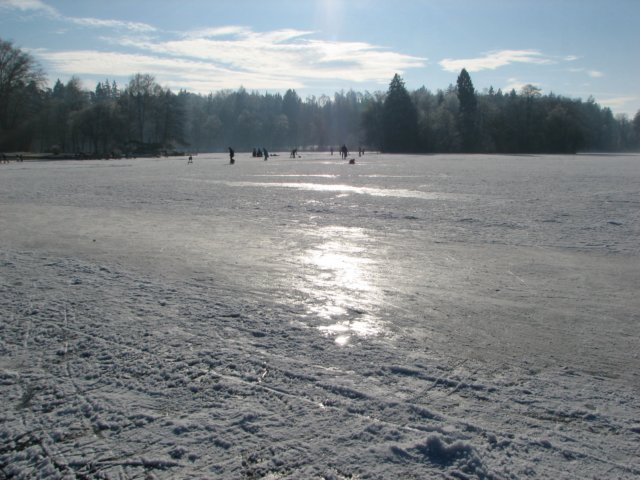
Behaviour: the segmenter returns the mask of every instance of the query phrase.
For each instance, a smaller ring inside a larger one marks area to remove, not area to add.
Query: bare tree
[[[130,101],[130,114],[136,127],[137,139],[141,144],[145,143],[147,136],[148,125],[150,120],[151,108],[153,96],[160,93],[161,87],[155,81],[153,75],[136,73],[130,80],[126,93]]]
[[[32,118],[34,113],[28,110],[34,103],[29,97],[40,92],[46,81],[44,73],[31,56],[16,47],[10,42],[0,39],[0,145],[6,144],[14,131],[20,127],[22,122],[26,122]]]

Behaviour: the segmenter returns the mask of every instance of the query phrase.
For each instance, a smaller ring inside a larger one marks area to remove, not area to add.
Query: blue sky
[[[591,96],[602,105],[632,117],[640,108],[640,0],[316,0],[181,0],[0,0],[0,37],[31,53],[47,72],[50,83],[77,75],[86,89],[107,78],[124,85],[133,73],[150,73],[165,87],[203,93],[243,86],[249,90],[283,92],[292,87],[301,96],[331,94],[339,90],[385,91],[394,73],[400,73],[410,91],[423,86],[435,91],[454,83],[462,67],[467,69],[477,90],[482,91],[492,86],[507,91],[530,83],[548,92],[586,100]]]

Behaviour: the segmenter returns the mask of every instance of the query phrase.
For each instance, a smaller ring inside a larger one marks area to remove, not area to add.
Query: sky
[[[303,98],[352,89],[361,92],[386,91],[394,73],[399,73],[410,91],[423,86],[434,92],[455,83],[462,67],[468,70],[477,91],[482,92],[491,87],[507,92],[531,84],[548,93],[586,100],[591,97],[617,114],[635,115],[640,108],[640,0],[205,0],[0,0],[0,38],[31,54],[47,73],[50,87],[58,79],[65,82],[75,75],[88,90],[106,79],[125,85],[134,73],[152,74],[162,87],[204,94],[242,87],[251,91],[282,93],[292,88]]]

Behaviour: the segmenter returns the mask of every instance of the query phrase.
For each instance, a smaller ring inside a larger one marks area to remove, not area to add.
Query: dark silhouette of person
[[[234,164],[235,162],[234,156],[235,154],[234,150],[230,147],[228,147],[230,160],[230,164]]]
[[[193,162],[192,156],[190,155],[189,154],[188,161],[187,163],[189,164],[192,164]]]
[[[330,149],[331,156],[333,156],[334,151],[332,146]]]
[[[269,156],[269,154],[266,148],[261,149],[263,150],[264,157],[264,161],[267,161]]]
[[[345,144],[342,145],[341,150],[342,158],[346,159],[348,155],[348,150]]]

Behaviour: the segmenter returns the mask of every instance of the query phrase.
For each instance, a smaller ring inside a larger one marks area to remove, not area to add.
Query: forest
[[[637,151],[640,147],[640,110],[631,120],[625,115],[616,115],[590,98],[585,101],[543,92],[535,86],[529,84],[517,92],[488,89],[478,93],[468,72],[464,68],[453,84],[434,92],[425,87],[409,92],[398,73],[392,78],[387,91],[359,93],[352,90],[302,99],[292,88],[284,93],[262,93],[243,89],[218,91],[203,95],[182,90],[175,92],[160,85],[151,74],[135,73],[125,86],[108,79],[97,84],[94,90],[85,90],[79,78],[73,77],[65,83],[58,80],[49,88],[45,73],[32,56],[0,38],[0,152],[49,152],[54,155],[111,156],[134,155],[169,155],[182,152],[220,152],[231,146],[237,151],[250,151],[254,148],[266,148],[271,151],[298,149],[327,150],[345,144],[351,149],[362,148],[392,153],[556,153]]]

